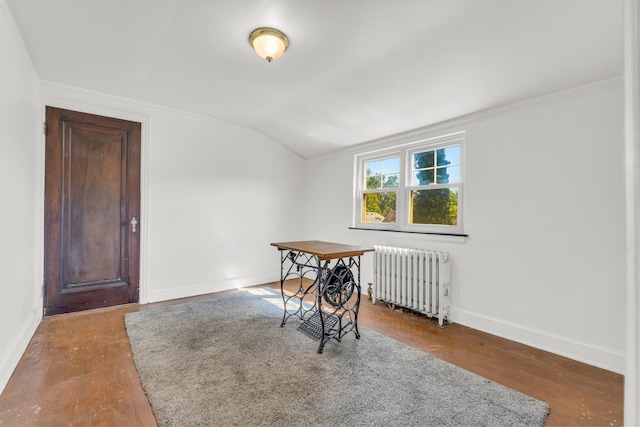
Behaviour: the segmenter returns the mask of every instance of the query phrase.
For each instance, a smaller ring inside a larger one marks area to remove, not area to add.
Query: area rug
[[[252,289],[210,299],[150,309],[126,315],[125,322],[140,379],[160,426],[542,426],[549,409],[547,404],[447,363],[369,329],[360,326],[361,340],[349,333],[340,343],[331,341],[325,346],[323,354],[317,354],[317,341],[297,329],[300,322],[292,318],[281,328],[282,302],[279,292],[269,289]]]

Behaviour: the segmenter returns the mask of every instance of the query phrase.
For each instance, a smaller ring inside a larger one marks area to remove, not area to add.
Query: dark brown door
[[[141,123],[46,107],[46,120],[44,267],[45,292],[44,315],[51,315],[134,302],[138,302],[139,294],[140,188]]]

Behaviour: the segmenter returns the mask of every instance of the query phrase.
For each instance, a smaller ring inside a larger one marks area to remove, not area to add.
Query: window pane
[[[400,161],[399,157],[393,157],[395,158],[386,159],[382,161],[382,173],[385,174],[390,174],[399,172],[400,166]]]
[[[381,188],[382,179],[381,175],[373,175],[375,176],[370,176],[366,177],[366,189],[376,189]]]
[[[434,151],[425,152],[419,153],[414,154],[414,164],[413,168],[418,169],[429,168],[434,166]]]
[[[452,167],[436,168],[437,184],[455,183],[460,183],[460,166],[453,166]]]
[[[366,176],[365,179],[366,189],[374,189],[381,188],[381,161],[373,161],[371,162],[366,162],[365,165]]]
[[[396,197],[396,192],[385,192],[383,193],[377,193],[365,194],[363,198],[363,216],[362,221],[367,222],[380,223],[384,222],[391,223],[395,223]]]
[[[383,188],[396,188],[398,187],[399,179],[399,174],[394,174],[390,175],[385,175],[384,177]]]
[[[388,159],[365,162],[365,183],[366,189],[393,188],[397,188],[399,185],[399,179],[400,157],[394,157]]]
[[[410,224],[456,225],[457,225],[458,217],[458,188],[452,188],[450,189],[442,189],[411,191]]]
[[[438,166],[442,166],[451,164],[453,165],[460,164],[460,146],[453,146],[455,147],[450,147],[442,149],[437,150],[437,156]]]
[[[373,161],[371,162],[366,162],[365,165],[366,175],[368,176],[377,175],[381,173],[381,162],[379,161]]]
[[[434,182],[434,169],[425,170],[419,171],[414,172],[413,181],[413,186],[422,185],[426,185],[430,184]]]

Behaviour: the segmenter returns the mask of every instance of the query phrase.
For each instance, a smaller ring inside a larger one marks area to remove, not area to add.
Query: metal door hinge
[[[44,122],[43,127],[44,135],[47,135],[48,131],[48,123],[46,122]]]

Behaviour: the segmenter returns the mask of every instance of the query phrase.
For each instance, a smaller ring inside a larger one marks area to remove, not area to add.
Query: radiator
[[[411,249],[383,246],[374,246],[375,250],[374,261],[374,275],[372,293],[372,301],[375,305],[377,299],[386,303],[405,307],[438,319],[439,325],[443,326],[445,317],[450,323],[450,255],[445,252]]]

